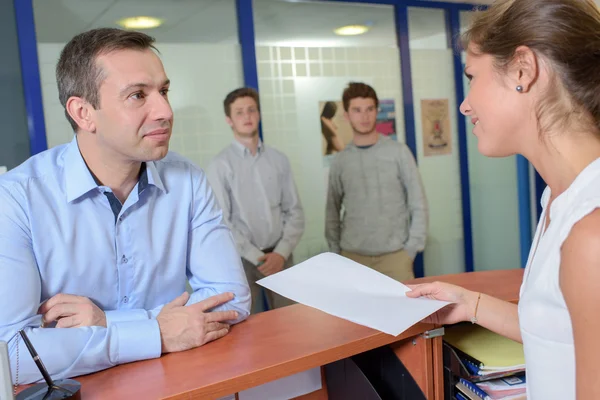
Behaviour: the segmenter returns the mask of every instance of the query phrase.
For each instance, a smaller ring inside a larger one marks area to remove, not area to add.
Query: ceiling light
[[[163,20],[154,17],[142,16],[137,16],[139,17],[134,17],[124,18],[116,23],[127,29],[150,29],[155,28],[163,24]]]
[[[347,25],[349,26],[345,26],[335,29],[334,32],[335,34],[340,35],[346,36],[347,35],[358,35],[366,33],[369,29],[369,27],[364,25]]]

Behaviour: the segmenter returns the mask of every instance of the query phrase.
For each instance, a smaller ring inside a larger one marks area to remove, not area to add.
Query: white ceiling
[[[163,19],[165,23],[158,28],[146,31],[160,42],[181,43],[237,43],[235,0],[33,0],[38,42],[64,43],[79,32],[98,27],[117,26],[116,21],[129,16],[151,16]],[[396,46],[393,7],[387,6],[284,0],[254,0],[255,34],[257,43],[262,45],[337,46],[361,46],[365,45]],[[416,8],[411,10],[410,22],[411,39],[421,39],[445,34],[443,13],[439,10]],[[332,29],[349,24],[371,24],[371,30],[363,35],[351,37],[341,37],[334,34]],[[479,0],[480,3],[488,3],[492,0]]]
[[[52,42],[65,43],[77,33],[97,27],[117,27],[116,21],[126,17],[145,15],[164,19],[164,25],[156,29],[146,31],[163,42],[203,42],[214,43],[236,41],[235,2],[230,0],[33,0],[37,37],[39,42]]]

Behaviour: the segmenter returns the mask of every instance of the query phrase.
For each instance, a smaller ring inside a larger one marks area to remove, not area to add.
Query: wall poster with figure
[[[320,101],[319,106],[322,140],[322,152],[325,164],[329,165],[332,156],[341,151],[352,141],[353,134],[351,126],[344,116],[344,110],[342,101]],[[388,136],[397,141],[395,113],[395,103],[393,99],[380,100],[377,118],[376,129],[381,134]]]
[[[446,155],[452,153],[452,144],[449,111],[449,103],[448,99],[435,99],[431,100],[421,100],[422,131],[424,156]]]

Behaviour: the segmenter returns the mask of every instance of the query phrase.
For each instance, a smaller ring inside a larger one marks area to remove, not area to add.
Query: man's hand
[[[209,342],[225,336],[229,331],[229,324],[223,321],[235,320],[238,316],[237,311],[217,311],[211,312],[210,310],[233,299],[234,295],[230,293],[224,293],[210,297],[200,302],[185,307],[190,295],[185,291],[181,296],[164,306],[156,318],[160,329],[162,348],[163,353],[182,351],[201,346]]]
[[[263,275],[268,276],[276,273],[282,271],[285,263],[285,258],[281,255],[275,252],[265,254],[263,257],[262,257],[257,260],[264,263],[257,267],[258,269]]]
[[[38,314],[42,314],[42,326],[49,324],[57,320],[56,328],[70,328],[88,326],[98,326],[107,327],[106,314],[88,298],[86,297],[60,293],[50,298],[39,307]]]

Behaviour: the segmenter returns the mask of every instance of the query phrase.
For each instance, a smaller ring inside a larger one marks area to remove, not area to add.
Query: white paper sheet
[[[249,389],[239,392],[239,400],[287,400],[311,393],[322,388],[321,368],[317,367],[310,370],[292,375]]]
[[[408,287],[372,269],[333,253],[323,253],[281,272],[259,280],[257,283],[279,294],[302,304],[313,307],[330,314],[396,336],[431,314],[448,304],[447,302],[421,298],[414,299],[406,297],[405,292],[410,291]]]

